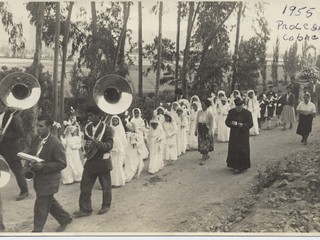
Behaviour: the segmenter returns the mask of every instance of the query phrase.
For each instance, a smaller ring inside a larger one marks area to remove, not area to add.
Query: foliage
[[[290,46],[289,50],[286,50],[284,56],[283,55],[284,64],[283,68],[285,75],[285,85],[287,82],[287,77],[291,77],[295,76],[296,72],[299,71],[299,65],[300,61],[299,60],[299,55],[297,54],[298,46],[296,41],[292,46]]]
[[[168,83],[169,84],[174,85],[174,70],[173,66],[175,59],[175,44],[172,40],[165,38],[162,39],[161,65],[160,67],[163,72],[164,70],[163,76],[160,80],[160,84]],[[154,39],[153,43],[149,44],[147,44],[144,48],[145,51],[144,56],[146,58],[151,62],[151,66],[147,68],[147,70],[143,73],[146,75],[152,71],[155,72],[157,71],[158,58],[157,49],[159,40],[157,35]]]
[[[320,55],[318,55],[317,57],[316,64],[316,68],[317,66],[320,70]]]
[[[278,69],[279,53],[279,47],[280,41],[279,43],[279,39],[277,36],[276,44],[274,48],[273,60],[272,65],[272,70],[271,75],[273,82],[274,86],[278,86]]]
[[[224,75],[228,71],[231,61],[229,51],[229,43],[230,43],[228,31],[225,22],[235,8],[236,3],[224,2],[202,2],[199,9],[199,13],[197,19],[197,27],[192,38],[191,51],[190,51],[188,67],[189,76],[195,76],[190,85],[190,89],[192,90],[192,94],[205,95],[210,96],[210,93],[222,87]]]
[[[256,89],[258,82],[259,74],[259,70],[260,66],[258,58],[260,46],[261,43],[257,37],[253,37],[246,41],[242,39],[239,45],[239,50],[238,55],[239,59],[236,65],[237,70],[236,72],[239,85],[239,89],[247,90],[248,89]]]
[[[23,27],[22,22],[14,23],[13,21],[13,17],[12,13],[8,11],[7,6],[7,4],[3,2],[0,2],[0,10],[1,20],[6,32],[9,36],[8,41],[10,46],[13,53],[11,56],[16,57],[18,53],[23,53],[23,52],[25,48],[25,39],[23,36]]]
[[[221,29],[216,37],[216,41],[213,42],[210,49],[206,52],[204,63],[197,69],[197,78],[192,82],[191,86],[192,92],[191,94],[195,94],[209,96],[211,92],[215,92],[223,87],[223,81],[225,76],[227,75],[231,65],[231,57],[228,51],[229,49],[229,37],[226,29]]]

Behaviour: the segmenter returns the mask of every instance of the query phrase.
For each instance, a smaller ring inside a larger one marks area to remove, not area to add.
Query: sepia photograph
[[[14,0],[0,3],[0,236],[109,236],[113,235],[174,236],[184,235],[215,236],[320,236],[320,4],[317,0],[273,1],[269,0],[223,1],[156,1],[152,0],[130,1],[36,1]]]

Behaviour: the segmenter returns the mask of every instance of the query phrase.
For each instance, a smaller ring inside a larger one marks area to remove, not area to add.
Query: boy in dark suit
[[[87,157],[87,159],[84,165],[84,169],[80,185],[80,189],[81,191],[79,201],[79,210],[74,213],[75,218],[92,215],[91,193],[96,180],[98,178],[102,189],[103,199],[101,209],[97,212],[100,215],[107,213],[110,207],[112,198],[111,187],[111,179],[110,172],[112,169],[112,165],[109,153],[113,147],[113,129],[108,125],[101,121],[101,110],[96,106],[90,106],[87,110],[89,123],[85,127],[86,152],[88,153],[88,149],[92,147],[94,153]]]
[[[39,116],[37,120],[37,131],[39,136],[32,142],[30,154],[38,157],[44,160],[44,162],[33,163],[30,167],[35,174],[34,179],[34,187],[36,194],[36,199],[34,209],[34,228],[32,232],[42,232],[44,226],[46,222],[49,213],[61,224],[57,229],[58,232],[64,231],[67,225],[72,222],[71,216],[65,211],[54,197],[54,194],[58,192],[59,188],[61,175],[60,171],[66,167],[66,159],[64,147],[58,138],[51,134],[51,130],[53,122],[49,116]]]

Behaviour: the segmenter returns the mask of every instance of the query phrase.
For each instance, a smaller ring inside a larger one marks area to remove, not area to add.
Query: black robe
[[[250,160],[250,149],[249,136],[250,138],[249,130],[253,125],[252,115],[250,111],[243,109],[239,113],[235,108],[230,110],[227,117],[225,122],[227,126],[231,129],[230,132],[229,144],[228,148],[227,167],[228,167],[240,170],[245,170],[251,167]],[[242,127],[230,125],[233,120],[244,125]]]

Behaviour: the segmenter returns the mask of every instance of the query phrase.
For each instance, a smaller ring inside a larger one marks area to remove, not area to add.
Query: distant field
[[[4,58],[0,58],[0,67],[5,66],[9,68],[17,67],[20,68],[24,69],[29,66],[30,66],[33,60],[32,59]],[[143,79],[143,90],[145,93],[150,92],[154,92],[155,90],[155,86],[156,74],[152,73],[151,73],[147,75],[149,76],[144,76]],[[135,66],[130,66],[129,71],[129,77],[133,83],[135,91],[138,91],[138,66],[133,65]],[[70,72],[74,63],[73,61],[68,61],[66,70],[67,76],[66,80],[65,85],[66,92],[69,92],[70,87],[69,84],[70,76]],[[51,60],[42,60],[42,64],[44,65],[44,71],[48,71],[51,74],[53,74],[53,61]],[[174,87],[166,85],[162,86],[160,86],[160,90],[172,90],[175,88]],[[59,72],[58,76],[60,77],[61,63],[60,61],[59,63]],[[147,66],[143,67],[147,68]]]
[[[4,58],[0,58],[0,67],[5,66],[9,68],[17,67],[24,69],[28,66],[30,66],[33,60],[31,59],[26,59]],[[143,77],[143,92],[147,93],[155,91],[155,86],[156,74],[152,72],[146,76]],[[133,83],[133,87],[136,92],[138,91],[138,65],[134,65],[129,67],[129,77]],[[65,85],[66,92],[70,92],[70,88],[69,84],[70,78],[70,72],[74,63],[73,61],[68,61],[66,70],[67,74]],[[51,74],[53,74],[53,60],[42,60],[42,64],[44,65],[44,71],[47,71]],[[278,71],[278,79],[284,79],[284,74],[282,66],[279,66]],[[268,65],[267,70],[267,82],[271,81],[271,65]],[[160,86],[160,90],[174,90],[173,86],[164,85]],[[59,61],[59,72],[58,76],[60,77],[61,63]],[[144,66],[145,70],[148,66]]]

